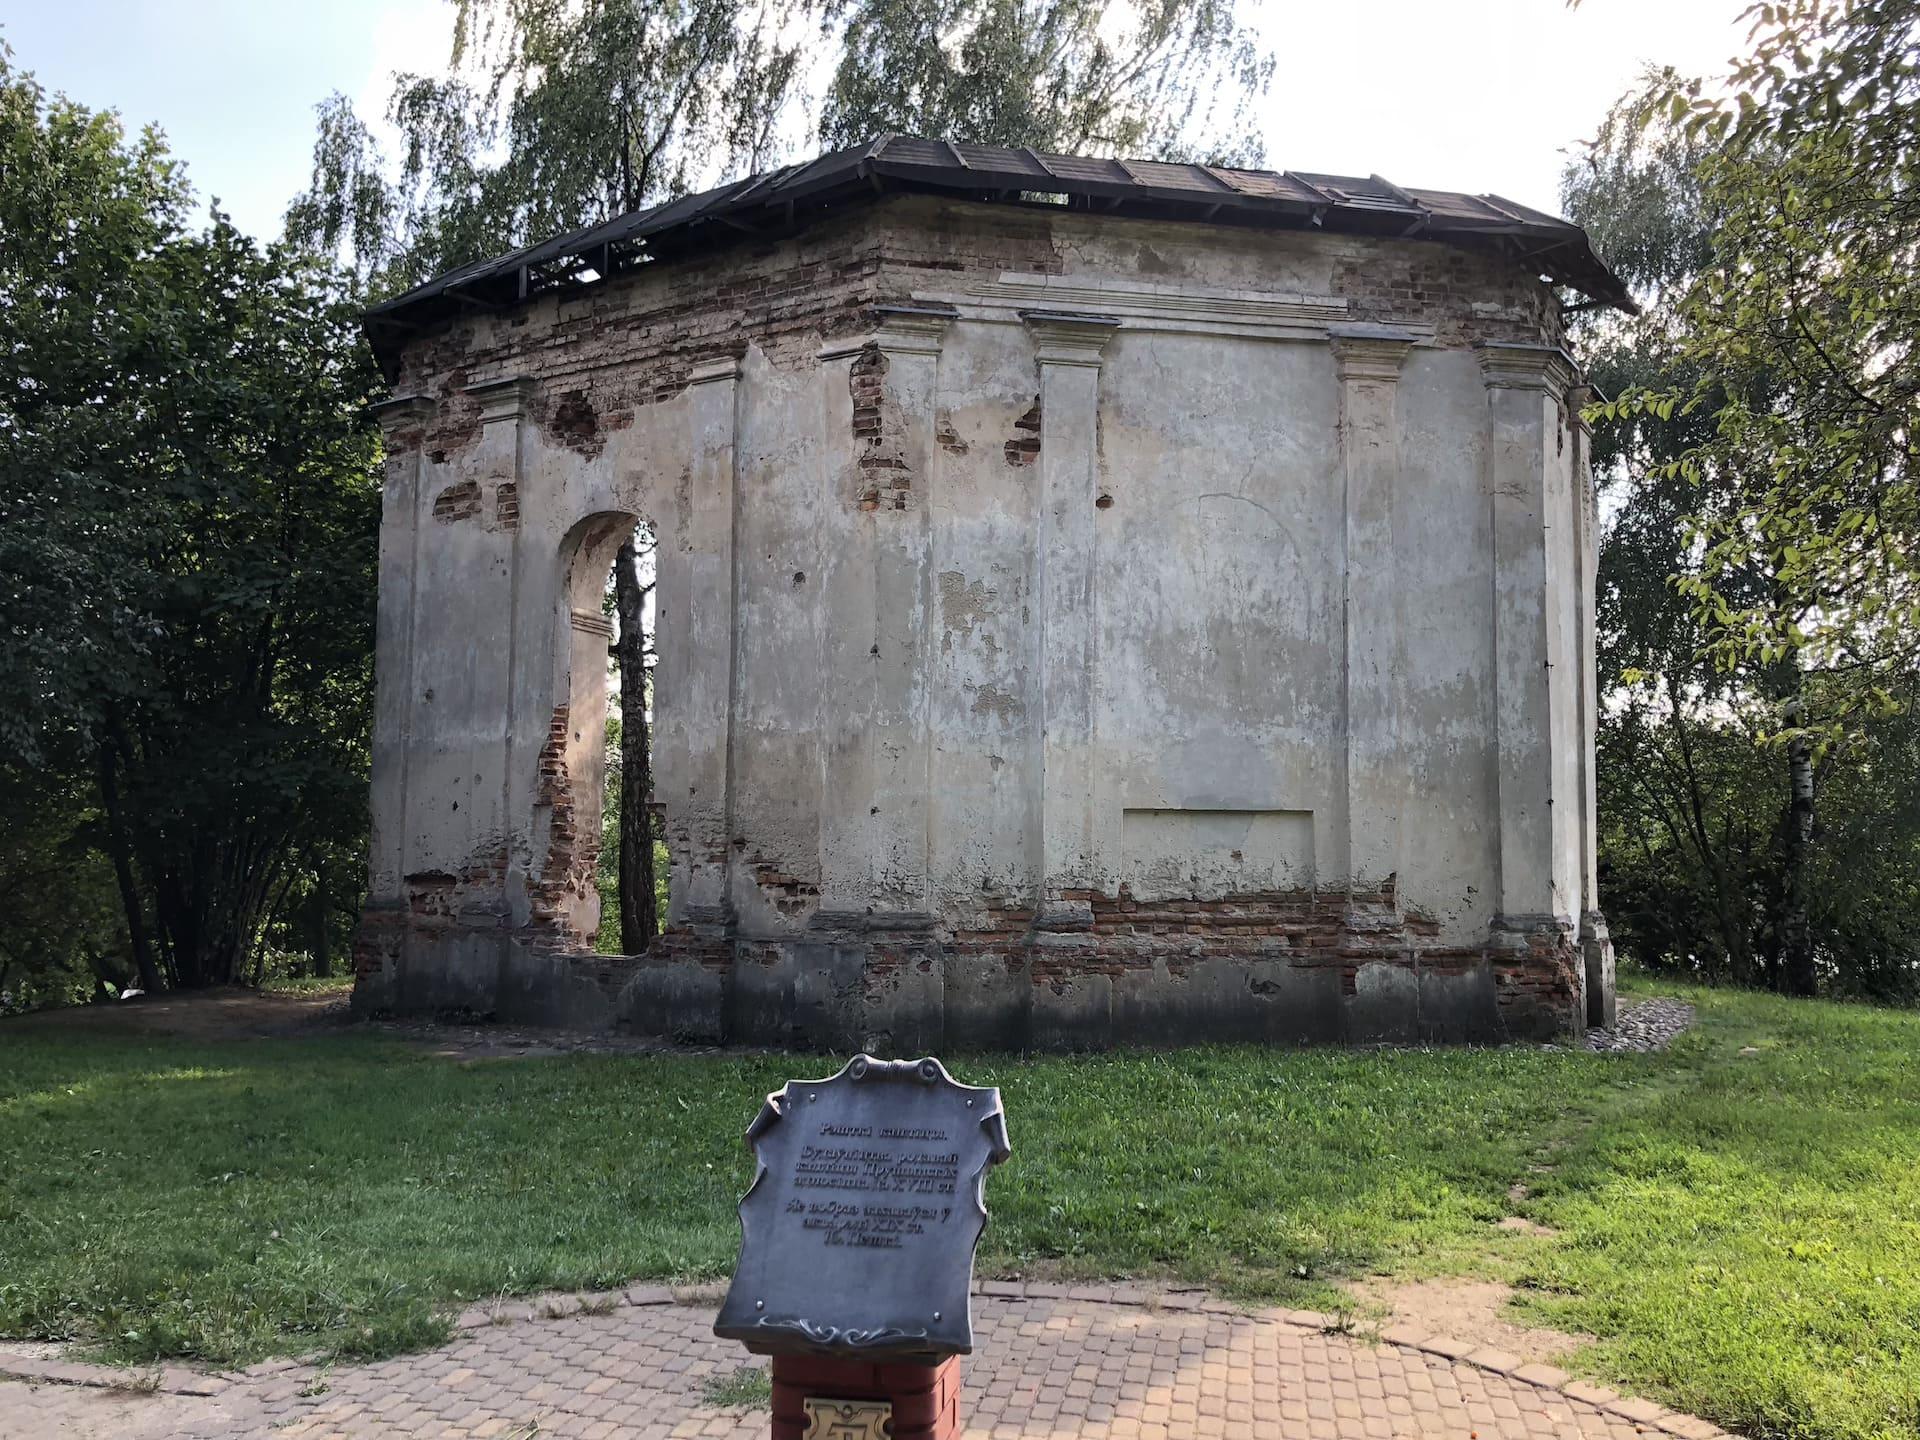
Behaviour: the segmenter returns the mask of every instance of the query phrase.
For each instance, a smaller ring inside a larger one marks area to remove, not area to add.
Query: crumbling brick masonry
[[[356,951],[362,1010],[463,1011],[720,1041],[878,1048],[1541,1038],[1609,1013],[1612,957],[1595,898],[1592,760],[1595,519],[1576,371],[1563,349],[1559,286],[1625,303],[1575,227],[1504,202],[1332,177],[1091,161],[891,139],[472,269],[373,311],[367,328],[388,375],[370,899]],[[658,537],[655,797],[672,856],[667,932],[645,956],[594,955],[609,633],[600,600],[617,546],[641,522]]]

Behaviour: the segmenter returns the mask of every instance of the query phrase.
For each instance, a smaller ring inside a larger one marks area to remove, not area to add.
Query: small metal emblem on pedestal
[[[892,1405],[884,1401],[843,1401],[808,1397],[803,1402],[808,1423],[803,1440],[891,1440]]]

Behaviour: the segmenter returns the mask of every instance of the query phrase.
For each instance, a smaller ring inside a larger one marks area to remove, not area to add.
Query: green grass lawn
[[[263,992],[274,994],[312,995],[321,994],[347,996],[351,994],[354,984],[354,976],[348,974],[322,977],[314,976],[274,976],[263,981],[258,988]]]
[[[1665,1057],[1502,1051],[1279,1052],[1237,1048],[1073,1058],[947,1057],[962,1079],[1002,1086],[1016,1154],[990,1181],[984,1272],[1179,1276],[1245,1296],[1330,1305],[1336,1280],[1373,1269],[1484,1273],[1515,1281],[1538,1320],[1601,1337],[1583,1362],[1610,1382],[1762,1435],[1920,1435],[1920,1016],[1691,991],[1703,1024]],[[738,1237],[733,1206],[750,1173],[740,1134],[764,1094],[788,1076],[829,1072],[825,1057],[584,1056],[457,1063],[359,1034],[212,1044],[0,1025],[0,1335],[80,1338],[123,1360],[186,1356],[227,1362],[319,1348],[366,1355],[434,1342],[458,1303],[502,1293],[727,1273]],[[1526,1238],[1494,1229],[1516,1180],[1532,1187],[1524,1211],[1560,1233]]]

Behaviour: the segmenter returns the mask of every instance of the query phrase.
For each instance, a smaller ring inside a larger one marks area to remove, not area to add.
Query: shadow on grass
[[[0,1093],[0,1332],[85,1341],[120,1360],[189,1356],[226,1363],[314,1348],[375,1355],[435,1342],[447,1308],[484,1296],[728,1273],[737,1246],[736,1202],[751,1173],[740,1135],[764,1094],[789,1076],[831,1072],[829,1057],[598,1055],[456,1064],[361,1035],[214,1045],[103,1034],[40,1034],[8,1041]],[[956,1057],[959,1074],[1004,1088],[1016,1154],[994,1177],[983,1267],[1098,1275],[1165,1273],[1243,1293],[1325,1301],[1338,1274],[1459,1235],[1503,1213],[1501,1197],[1533,1139],[1601,1059],[1536,1051],[1301,1053],[1221,1049],[1076,1058]]]
[[[1003,1088],[1015,1155],[992,1179],[983,1272],[1177,1276],[1238,1294],[1331,1308],[1340,1277],[1375,1267],[1517,1273],[1536,1318],[1602,1338],[1583,1358],[1609,1382],[1760,1435],[1882,1437],[1920,1435],[1920,1016],[1691,990],[1702,1024],[1664,1057],[1511,1050],[1287,1052],[1234,1048],[1074,1057],[947,1056],[957,1076]],[[121,1360],[191,1356],[224,1363],[315,1349],[370,1356],[437,1343],[451,1307],[496,1295],[728,1273],[738,1241],[734,1206],[750,1175],[741,1133],[765,1093],[789,1077],[832,1073],[830,1056],[595,1055],[458,1063],[353,1032],[313,1039],[218,1043],[49,1030],[0,1040],[0,1334],[80,1339]],[[1521,1242],[1493,1229],[1516,1179],[1532,1187],[1525,1211],[1560,1234]]]

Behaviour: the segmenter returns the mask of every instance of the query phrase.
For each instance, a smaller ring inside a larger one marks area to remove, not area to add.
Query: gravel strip
[[[1652,1052],[1664,1050],[1674,1038],[1692,1026],[1695,1018],[1695,1006],[1686,1002],[1668,999],[1653,999],[1618,1006],[1615,1025],[1612,1029],[1596,1028],[1587,1031],[1584,1048],[1598,1052]]]

